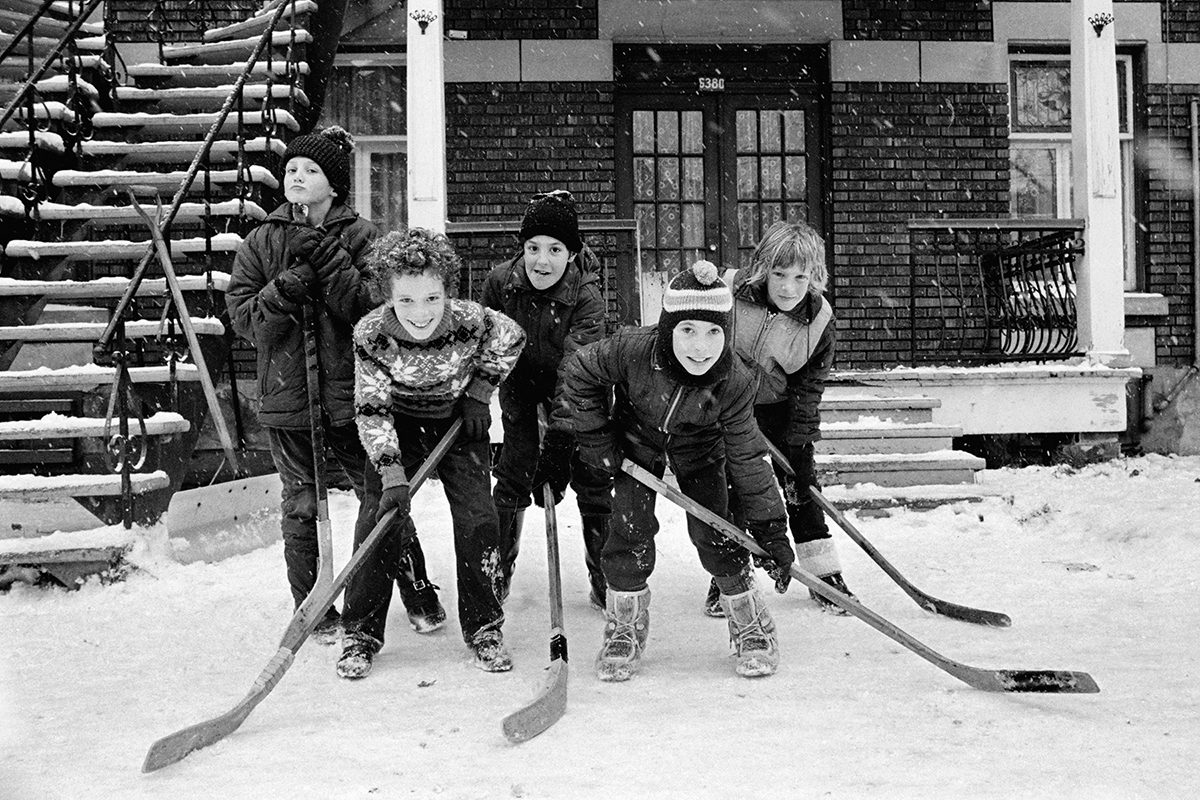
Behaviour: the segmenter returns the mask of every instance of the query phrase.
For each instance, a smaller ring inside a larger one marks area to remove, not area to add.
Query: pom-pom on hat
[[[732,292],[722,279],[716,266],[710,262],[702,260],[693,264],[691,268],[681,272],[672,279],[664,294],[662,312],[659,322],[660,329],[664,334],[670,333],[679,322],[686,320],[701,320],[720,325],[728,336],[730,328],[733,299]]]
[[[579,233],[577,208],[573,197],[568,190],[555,190],[547,193],[541,193],[534,195],[526,209],[518,236],[521,244],[537,235],[546,235],[561,241],[571,253],[579,253],[582,249],[582,241]]]
[[[340,201],[346,201],[349,195],[350,177],[350,156],[354,148],[354,139],[346,130],[338,126],[329,126],[322,131],[297,137],[288,144],[283,157],[281,171],[285,171],[288,161],[295,157],[308,157],[321,168]]]

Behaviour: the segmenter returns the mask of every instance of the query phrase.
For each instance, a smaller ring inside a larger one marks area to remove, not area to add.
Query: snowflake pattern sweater
[[[464,395],[488,404],[498,385],[514,367],[526,339],[519,325],[503,314],[468,300],[449,299],[441,322],[427,340],[415,341],[398,321],[391,306],[383,305],[368,313],[355,327],[355,408],[360,437],[368,455],[381,473],[384,488],[408,483],[401,463],[394,414],[428,418],[448,418],[453,414],[459,398]]]

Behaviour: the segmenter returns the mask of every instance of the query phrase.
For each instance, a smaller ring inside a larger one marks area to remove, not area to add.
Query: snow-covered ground
[[[855,619],[819,613],[802,588],[768,598],[779,627],[785,662],[775,677],[750,681],[733,675],[724,623],[700,615],[706,579],[684,532],[682,515],[663,501],[649,646],[642,674],[627,684],[600,684],[590,670],[603,622],[587,605],[578,516],[570,497],[560,508],[571,684],[567,715],[544,735],[520,746],[505,742],[499,722],[540,688],[549,652],[543,527],[536,509],[530,514],[505,631],[517,663],[511,674],[485,674],[471,667],[454,620],[447,505],[436,482],[422,492],[419,523],[433,573],[451,610],[451,626],[427,638],[411,632],[396,601],[386,644],[369,679],[351,684],[333,674],[338,650],[307,643],[278,687],[232,736],[156,774],[138,772],[153,740],[233,707],[266,664],[291,614],[279,544],[212,564],[179,565],[144,547],[140,571],[113,586],[90,583],[74,593],[18,585],[0,599],[0,798],[578,798],[721,797],[1186,798],[1200,794],[1200,591],[1200,459],[1152,456],[1071,470],[1046,468],[984,472],[984,481],[1016,499],[859,521],[859,527],[915,584],[940,598],[1011,614],[1013,627],[989,630],[920,611],[848,538],[836,533],[849,584],[865,603],[950,658],[980,667],[1076,669],[1091,672],[1102,689],[1098,695],[993,694],[971,689]],[[354,500],[340,492],[332,499],[340,562],[346,557]]]

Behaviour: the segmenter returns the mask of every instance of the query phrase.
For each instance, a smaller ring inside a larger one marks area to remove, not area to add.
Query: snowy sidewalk
[[[858,522],[859,527],[915,585],[940,598],[1011,614],[1012,629],[983,628],[929,615],[916,606],[840,532],[834,532],[849,584],[866,604],[950,658],[980,667],[1077,669],[1094,675],[1100,695],[999,695],[973,690],[858,621],[821,614],[802,588],[767,597],[780,629],[783,663],[777,676],[752,682],[733,675],[724,622],[699,613],[707,580],[686,537],[682,514],[660,501],[659,551],[644,672],[627,684],[600,684],[591,671],[602,630],[602,616],[588,608],[578,514],[570,497],[559,508],[571,680],[567,715],[545,735],[516,747],[502,737],[500,720],[534,696],[549,656],[542,512],[529,511],[505,632],[517,665],[511,674],[487,675],[471,667],[457,627],[446,502],[436,482],[420,494],[418,527],[451,620],[443,631],[425,638],[408,630],[397,598],[386,643],[369,679],[350,684],[333,673],[338,650],[307,643],[278,687],[231,737],[151,776],[138,772],[148,745],[163,735],[227,710],[240,700],[272,654],[291,614],[280,544],[213,564],[182,565],[145,555],[141,571],[112,586],[90,583],[74,594],[19,585],[0,598],[0,798],[447,798],[710,798],[719,796],[809,798],[1165,798],[1200,794],[1194,759],[1200,748],[1200,636],[1200,534],[1200,458],[1150,457],[1091,467],[1079,473],[1047,468],[982,473],[985,481],[1017,499]],[[338,564],[347,558],[354,499],[331,494]]]

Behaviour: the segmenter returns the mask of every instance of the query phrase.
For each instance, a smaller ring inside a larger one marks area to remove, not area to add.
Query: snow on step
[[[0,371],[0,392],[34,392],[46,389],[56,389],[82,391],[112,384],[115,379],[115,369],[92,364],[52,369],[43,367],[33,370],[16,370]],[[148,367],[132,367],[127,370],[132,383],[165,383],[171,379],[170,368],[165,365]],[[187,382],[199,381],[199,371],[193,363],[178,363],[174,370],[176,380]]]
[[[0,179],[7,180],[24,181],[28,181],[32,179],[32,166],[30,162],[26,161],[19,161],[4,159],[0,159]]]
[[[52,476],[18,475],[0,475],[0,499],[43,500],[65,497],[112,496],[121,494],[121,476],[117,474],[73,474]],[[171,483],[166,471],[159,470],[149,473],[136,473],[130,476],[134,495],[168,487]]]
[[[9,258],[24,257],[33,259],[48,258],[65,258],[70,261],[139,258],[146,252],[149,245],[149,241],[112,240],[96,241],[47,242],[14,239],[5,246],[5,253]],[[170,244],[171,253],[206,253],[206,240],[203,236],[184,239],[172,240]],[[211,247],[213,252],[235,252],[243,239],[239,234],[223,233],[210,237]]]
[[[881,453],[921,452],[950,449],[953,438],[963,435],[960,427],[928,422],[911,423],[882,420],[877,417],[861,417],[857,420],[825,423],[820,424],[822,438],[816,445],[818,452],[834,452],[847,454],[876,452]]]
[[[44,150],[61,153],[65,151],[63,138],[58,134],[45,131],[34,131],[34,146]],[[0,133],[0,148],[19,148],[28,149],[29,143],[29,135],[27,131],[7,131]]]
[[[130,279],[119,277],[111,277],[85,281],[47,281],[0,278],[0,297],[42,296],[52,298],[98,299],[108,297],[122,297]],[[146,278],[139,284],[137,296],[165,295],[168,291],[165,278]],[[206,275],[183,275],[178,277],[182,291],[202,291],[208,288]],[[213,271],[212,276],[215,291],[223,292],[227,290],[230,278],[229,272]]]
[[[275,10],[273,6],[267,10],[260,11],[248,19],[239,22],[205,31],[203,39],[207,42],[224,40],[241,36],[247,33],[256,33],[260,35],[274,15]],[[315,12],[319,6],[311,0],[298,0],[294,5],[289,1],[286,8],[277,24],[287,25],[293,15],[297,16],[307,13]]]
[[[1010,504],[1014,501],[1012,496],[994,488],[975,484],[912,485],[908,486],[880,486],[873,484],[859,484],[854,486],[834,485],[822,487],[822,494],[839,508],[865,510],[902,507],[920,510],[957,503],[976,503],[988,499],[997,499]]]
[[[219,118],[219,112],[199,112],[182,114],[160,113],[133,113],[99,112],[92,116],[92,126],[97,129],[106,128],[133,127],[151,128],[160,127],[174,127],[207,131]],[[244,124],[265,125],[276,124],[283,125],[297,133],[301,128],[293,115],[285,110],[277,108],[269,112],[259,111],[244,111],[242,117]],[[236,127],[238,115],[233,110],[226,118],[222,128]]]
[[[55,341],[70,342],[97,341],[107,328],[107,323],[95,322],[66,322],[23,325],[19,326],[0,326],[0,341],[50,342]],[[131,338],[148,338],[168,334],[165,320],[128,320],[124,327],[125,336]],[[223,335],[224,326],[220,319],[213,317],[194,317],[190,319],[197,335]],[[182,330],[177,324],[175,328],[175,335],[182,335]]]
[[[104,418],[78,417],[49,413],[38,419],[0,422],[0,441],[35,439],[102,437],[106,435]],[[187,432],[190,428],[190,422],[178,413],[160,411],[144,420],[147,435],[158,435]],[[129,422],[131,434],[140,436],[140,428],[134,418]],[[114,420],[109,434],[117,431],[117,421]]]
[[[126,71],[128,76],[137,79],[209,79],[219,77],[237,78],[242,74],[245,65],[243,61],[222,65],[209,64],[197,65],[166,65],[155,62],[146,62],[129,66]],[[257,61],[250,73],[251,77],[268,75],[283,76],[288,74],[287,63],[274,59],[269,67],[264,61]],[[307,75],[309,71],[308,63],[302,61],[293,65],[292,69],[303,75]]]
[[[36,216],[42,220],[54,221],[82,220],[91,222],[93,226],[114,225],[126,225],[132,222],[142,223],[142,219],[132,206],[115,206],[84,203],[76,204],[64,204],[49,202],[38,203]],[[239,216],[254,220],[264,220],[267,215],[263,208],[253,201],[227,200],[209,204],[209,214],[214,217]],[[175,222],[202,220],[206,206],[202,203],[182,203],[175,218]],[[0,195],[0,214],[25,216],[24,204],[16,198]]]
[[[187,175],[187,171],[155,172],[142,172],[131,170],[61,170],[53,176],[52,185],[59,187],[99,186],[148,187],[159,190],[167,189],[176,190]],[[278,189],[278,182],[271,171],[262,166],[254,165],[245,170],[249,181],[262,184],[271,189]],[[238,170],[208,170],[210,182],[227,184],[236,183],[239,174]],[[200,170],[190,188],[191,191],[201,191],[204,187],[203,170]]]
[[[960,451],[948,449],[922,453],[898,454],[818,454],[815,459],[819,467],[851,468],[858,470],[871,470],[884,471],[929,468],[983,469],[986,462],[982,458]]]
[[[193,43],[178,45],[169,45],[162,48],[163,59],[168,61],[201,56],[212,56],[218,53],[233,52],[233,53],[252,52],[257,45],[260,37],[227,40],[220,42]],[[270,45],[278,47],[285,47],[292,43],[292,33],[287,30],[273,33]],[[302,29],[295,31],[295,44],[305,44],[311,42],[312,38],[308,31]]]
[[[116,98],[121,101],[138,102],[183,101],[196,102],[223,102],[234,89],[234,85],[220,85],[209,87],[183,87],[159,89],[147,89],[128,87],[116,87]],[[308,105],[309,101],[303,90],[284,84],[273,84],[269,86],[261,84],[250,84],[243,87],[242,93],[245,100],[263,100],[269,92],[272,98],[286,99],[294,96],[296,100],[304,105]]]
[[[187,140],[168,140],[132,143],[103,140],[91,140],[81,143],[82,153],[86,156],[122,156],[128,161],[149,162],[157,160],[181,160],[190,162],[203,142]],[[281,157],[286,149],[286,144],[277,138],[255,137],[244,142],[244,151],[252,153],[271,152]],[[238,142],[229,140],[215,140],[209,150],[210,158],[231,159],[236,157]]]
[[[34,118],[40,120],[55,120],[71,122],[76,119],[75,113],[60,101],[40,101],[34,104]],[[5,124],[11,127],[15,121],[25,120],[28,116],[28,107],[22,104]]]

